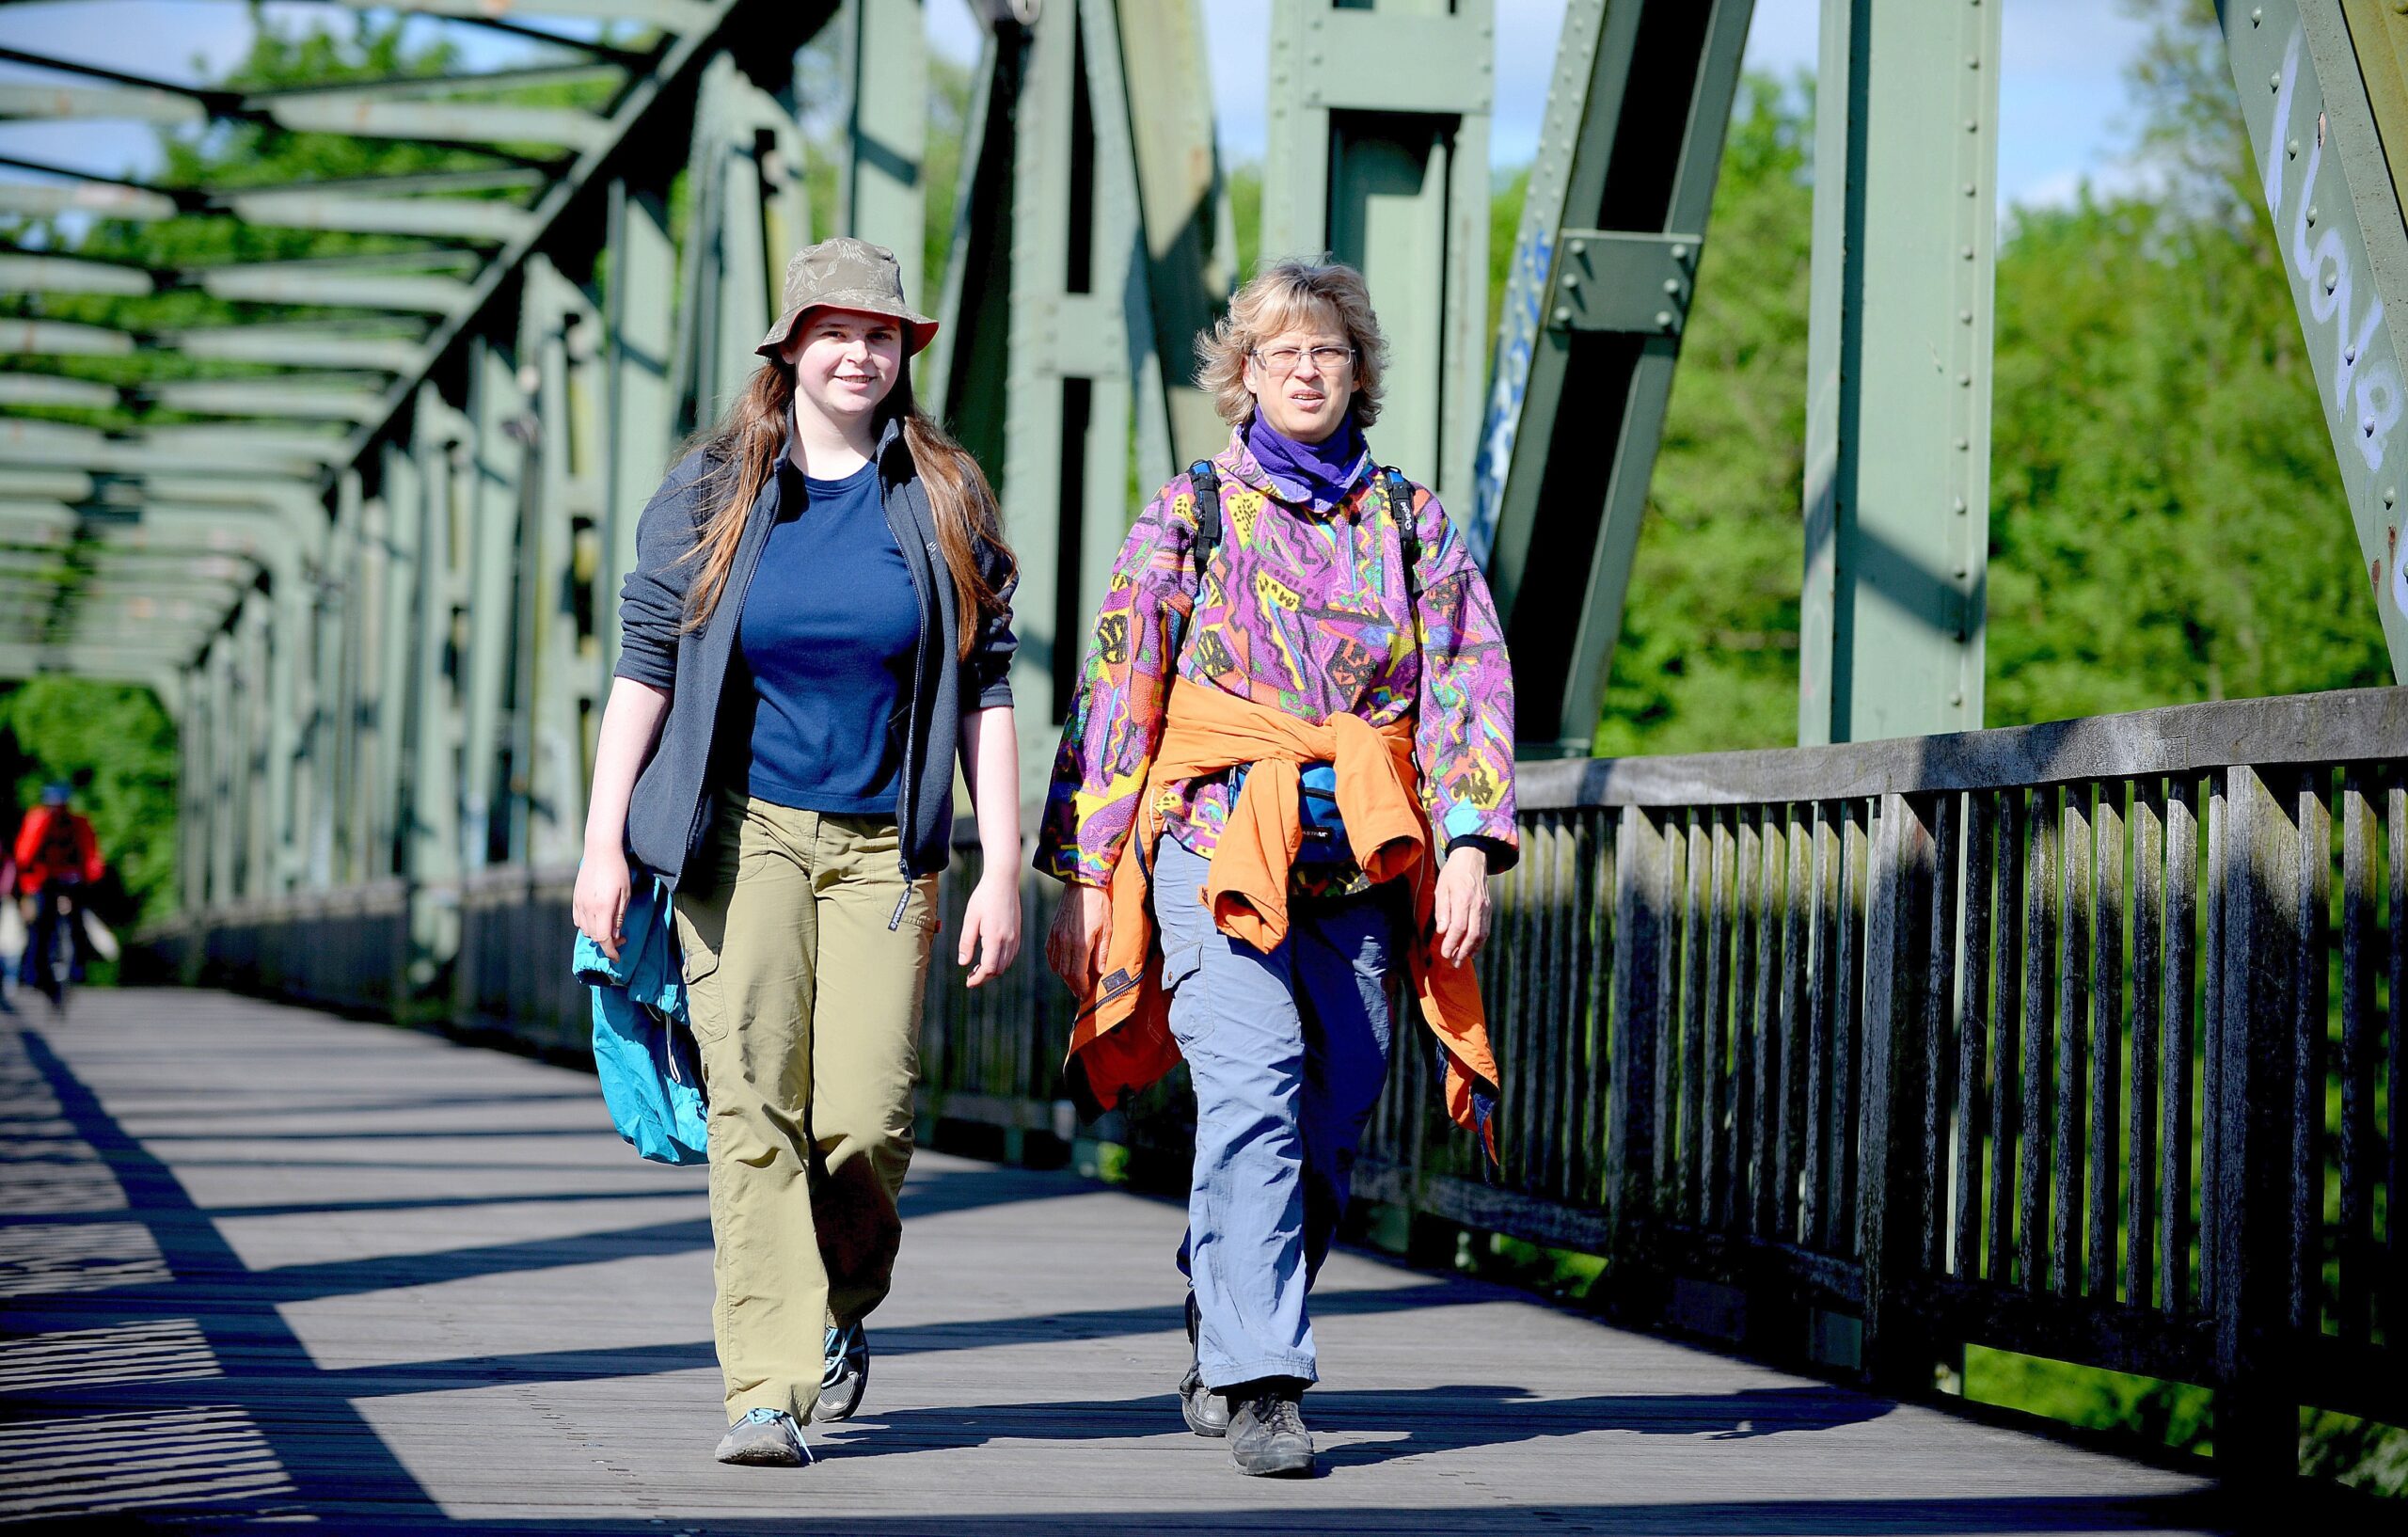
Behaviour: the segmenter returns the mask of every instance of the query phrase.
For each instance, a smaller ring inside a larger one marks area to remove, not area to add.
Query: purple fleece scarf
[[[1368,454],[1364,437],[1351,408],[1338,428],[1318,445],[1300,442],[1268,426],[1259,414],[1246,425],[1246,448],[1265,474],[1294,501],[1323,515],[1340,502],[1358,479]]]

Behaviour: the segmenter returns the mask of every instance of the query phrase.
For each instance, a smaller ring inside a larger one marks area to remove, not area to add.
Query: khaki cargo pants
[[[901,1234],[896,1200],[911,1154],[919,1020],[936,916],[934,876],[907,882],[899,867],[897,829],[874,818],[824,815],[722,794],[714,830],[674,906],[691,1015],[709,1101],[707,1125],[716,1291],[714,1329],[730,1421],[759,1406],[784,1410],[806,1421],[819,1393],[827,1323],[859,1321],[886,1296]],[[902,898],[902,923],[888,927]]]

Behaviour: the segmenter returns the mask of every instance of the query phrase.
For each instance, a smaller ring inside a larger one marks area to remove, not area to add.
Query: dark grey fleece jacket
[[[637,564],[625,580],[621,597],[622,648],[615,673],[669,692],[672,700],[656,748],[634,786],[626,834],[632,858],[676,884],[708,830],[714,787],[708,782],[721,706],[745,600],[781,502],[781,477],[772,477],[748,515],[725,588],[709,619],[698,630],[685,630],[688,590],[701,564],[683,559],[695,545],[702,517],[704,457],[698,450],[673,467],[637,525]],[[959,614],[957,592],[939,544],[931,508],[896,421],[890,421],[878,447],[885,515],[917,591],[922,622],[896,814],[904,868],[912,876],[933,873],[945,865],[951,838],[953,769],[963,711],[1012,704],[1008,673],[1016,643],[1009,612]],[[1008,558],[1002,550],[981,546],[982,576],[1009,598]],[[958,641],[965,621],[976,626],[969,656],[962,659]]]

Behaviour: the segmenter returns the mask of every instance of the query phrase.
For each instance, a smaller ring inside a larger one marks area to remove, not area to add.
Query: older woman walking
[[[1449,1111],[1484,1136],[1497,1078],[1470,963],[1489,931],[1487,879],[1515,859],[1511,673],[1492,598],[1463,541],[1428,490],[1375,465],[1362,433],[1377,420],[1386,347],[1359,273],[1337,263],[1280,262],[1245,286],[1202,351],[1206,376],[1235,432],[1227,450],[1167,484],[1138,516],[1115,568],[1055,766],[1038,843],[1038,866],[1069,883],[1048,941],[1049,963],[1085,1003],[1070,1043],[1075,1069],[1106,1105],[1186,1058],[1197,1101],[1189,1228],[1181,1248],[1193,1358],[1180,1388],[1183,1414],[1197,1434],[1228,1436],[1241,1472],[1296,1477],[1314,1466],[1299,1400],[1319,1371],[1307,1298],[1346,1205],[1354,1156],[1391,1055],[1390,977],[1402,972],[1444,1057]]]
[[[1013,567],[988,484],[974,460],[914,405],[904,363],[937,329],[907,304],[892,252],[842,236],[802,250],[787,269],[784,310],[758,349],[764,360],[719,428],[672,470],[638,525],[638,564],[623,590],[624,647],[600,734],[575,920],[615,959],[632,887],[627,855],[675,888],[674,923],[706,1092],[716,1340],[731,1426],[716,1453],[724,1462],[795,1466],[811,1460],[799,1427],[854,1412],[869,1369],[863,1320],[886,1295],[902,1231],[896,1198],[911,1151],[918,1021],[936,926],[935,879],[948,859],[957,752],[972,790],[988,873],[969,900],[957,952],[974,987],[1006,968],[1020,945],[1018,790],[1009,681]]]

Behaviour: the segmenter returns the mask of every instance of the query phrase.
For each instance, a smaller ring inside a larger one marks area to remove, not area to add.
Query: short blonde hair
[[[1271,264],[1240,289],[1211,333],[1197,339],[1198,383],[1212,394],[1220,416],[1233,426],[1244,426],[1255,414],[1256,402],[1244,380],[1244,365],[1249,353],[1263,341],[1307,324],[1334,321],[1354,349],[1355,393],[1352,407],[1359,426],[1372,426],[1379,413],[1388,347],[1371,307],[1362,273],[1344,263],[1291,258]]]

